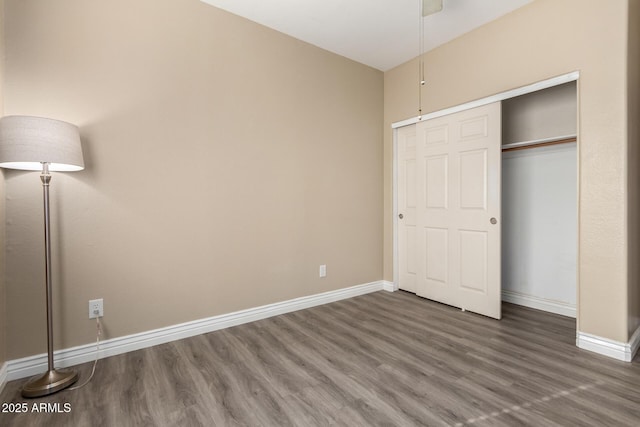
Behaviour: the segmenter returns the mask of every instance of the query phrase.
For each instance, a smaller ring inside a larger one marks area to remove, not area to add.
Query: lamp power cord
[[[69,391],[76,390],[81,388],[88,384],[94,376],[99,356],[100,344],[100,338],[102,333],[102,329],[100,321],[100,317],[96,317],[96,356],[93,365],[91,373],[87,380],[83,384],[72,387],[67,389]]]

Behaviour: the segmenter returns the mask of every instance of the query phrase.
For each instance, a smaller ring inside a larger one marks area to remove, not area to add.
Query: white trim
[[[554,300],[551,300],[517,292],[508,290],[502,290],[502,301],[503,301],[527,307],[545,311],[569,317],[576,318],[576,309],[575,305],[570,304]]]
[[[387,291],[388,292],[393,292],[397,290],[399,290],[398,289],[394,282],[384,281],[382,281],[383,290]]]
[[[581,332],[577,332],[576,343],[579,348],[590,351],[625,362],[631,362],[637,351],[640,344],[640,327],[636,329],[628,343],[624,343],[612,340]]]
[[[5,362],[0,366],[0,393],[2,392],[7,382],[8,364],[9,363]]]
[[[166,327],[154,330],[106,340],[100,343],[99,358],[104,358],[206,333],[287,313],[378,291],[384,290],[385,286],[383,280],[289,300],[212,317]],[[5,382],[34,375],[45,371],[47,364],[47,354],[40,354],[6,362],[3,367],[5,374]],[[95,344],[89,344],[56,351],[54,356],[57,367],[66,367],[92,361],[96,358],[95,349]]]
[[[577,81],[579,77],[579,70],[566,74],[507,91],[503,92],[484,98],[472,101],[466,103],[427,114],[422,116],[418,116],[398,122],[392,123],[392,128],[394,129],[414,124],[418,122],[428,120],[439,117],[478,107],[519,96],[533,92],[545,89],[572,81]]]

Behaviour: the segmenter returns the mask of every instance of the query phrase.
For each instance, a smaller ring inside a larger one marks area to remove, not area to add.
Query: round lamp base
[[[26,398],[32,398],[44,396],[52,394],[64,389],[70,386],[77,381],[78,377],[77,373],[71,370],[62,369],[58,370],[53,369],[38,377],[28,382],[22,389],[22,396]]]

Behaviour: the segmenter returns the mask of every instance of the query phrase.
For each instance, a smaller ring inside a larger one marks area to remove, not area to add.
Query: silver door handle
[[[399,214],[399,219],[403,219],[404,215],[403,217],[403,214]]]
[[[493,225],[497,224],[497,219],[494,217],[493,216],[490,220],[490,223]]]

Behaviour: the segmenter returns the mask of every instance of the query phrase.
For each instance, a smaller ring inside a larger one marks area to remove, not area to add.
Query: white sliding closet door
[[[501,315],[500,247],[501,179],[501,105],[499,102],[415,124],[415,138],[410,130],[400,130],[398,134],[399,188],[398,202],[399,212],[398,226],[399,288],[409,290],[414,288],[417,295],[498,319]]]
[[[416,293],[417,258],[416,221],[417,193],[416,144],[416,125],[398,128],[397,137],[399,173],[398,178],[398,205],[401,219],[398,223],[398,247],[402,249],[402,254],[399,258],[399,288],[411,292]]]

